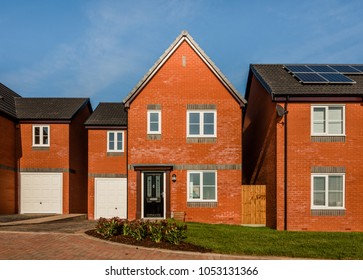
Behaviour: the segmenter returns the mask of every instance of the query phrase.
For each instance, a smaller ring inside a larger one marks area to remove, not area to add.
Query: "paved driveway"
[[[246,259],[263,259],[258,257],[242,256],[231,256],[227,255],[181,252],[144,248],[125,245],[117,243],[113,243],[94,238],[83,233],[85,231],[94,227],[95,221],[69,221],[26,225],[6,226],[0,226],[0,259],[5,260],[109,260],[179,260],[177,259],[193,260]]]

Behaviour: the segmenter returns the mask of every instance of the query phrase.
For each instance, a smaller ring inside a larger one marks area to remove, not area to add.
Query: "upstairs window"
[[[194,111],[188,111],[187,114],[187,137],[216,137],[216,112],[214,111],[196,111],[192,110]]]
[[[34,125],[33,128],[33,146],[36,147],[49,147],[50,143],[50,129],[49,125]]]
[[[161,111],[159,110],[148,110],[147,115],[147,134],[161,134]]]
[[[313,136],[340,136],[345,135],[345,106],[340,105],[322,106],[312,106],[312,125],[311,130]]]
[[[345,188],[344,184],[345,178],[344,174],[313,174],[312,177],[312,209],[331,208],[344,208],[344,196]]]
[[[124,152],[124,133],[121,131],[108,131],[107,136],[108,139],[107,144],[107,152]]]

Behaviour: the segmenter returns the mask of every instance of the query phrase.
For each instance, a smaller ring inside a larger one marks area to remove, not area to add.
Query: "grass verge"
[[[340,233],[336,232],[303,232],[277,231],[266,227],[258,228],[229,225],[215,225],[196,223],[188,223],[188,237],[186,241],[193,244],[202,246],[218,253],[246,255],[275,256],[280,256],[300,258],[327,259],[363,259],[363,233],[345,232]]]

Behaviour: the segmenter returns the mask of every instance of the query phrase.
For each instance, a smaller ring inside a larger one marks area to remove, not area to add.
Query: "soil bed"
[[[195,245],[188,243],[182,241],[180,245],[176,245],[168,242],[161,242],[157,243],[152,241],[148,238],[144,239],[145,240],[138,241],[131,237],[130,236],[120,235],[109,238],[105,238],[101,235],[96,232],[96,230],[90,230],[85,233],[91,236],[105,240],[121,243],[129,245],[144,247],[164,249],[173,250],[188,251],[204,253],[211,252],[213,251],[197,245]]]

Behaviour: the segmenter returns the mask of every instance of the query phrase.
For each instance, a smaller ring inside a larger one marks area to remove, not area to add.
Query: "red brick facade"
[[[127,131],[123,129],[108,128],[93,128],[88,130],[88,219],[94,219],[95,193],[95,178],[110,178],[127,177],[127,141]],[[124,152],[120,153],[107,153],[107,132],[123,130],[124,132]]]
[[[166,185],[166,217],[170,217],[175,213],[184,212],[186,221],[239,224],[241,220],[241,185],[242,137],[241,133],[242,125],[242,115],[241,106],[188,42],[184,41],[171,54],[162,66],[152,77],[132,101],[128,110],[128,164],[130,168],[128,175],[128,218],[133,219],[142,217],[141,209],[142,199],[141,187],[143,170],[165,171]],[[216,124],[217,137],[210,142],[200,139],[195,143],[187,137],[187,107],[205,107],[211,106],[216,109],[217,120]],[[217,175],[217,203],[187,203],[187,172],[193,170],[215,170]],[[147,110],[155,105],[161,110],[161,135],[155,138],[147,134]],[[171,174],[176,175],[176,182],[171,181]]]
[[[318,231],[363,231],[362,191],[363,184],[360,179],[363,165],[363,136],[361,124],[363,120],[363,106],[358,102],[347,102],[343,99],[338,102],[320,100],[307,102],[295,102],[288,102],[287,128],[287,215],[285,220],[285,199],[284,192],[285,170],[284,166],[285,154],[284,148],[286,119],[276,115],[276,104],[284,107],[285,103],[273,102],[270,95],[254,77],[250,86],[247,112],[244,123],[244,162],[244,178],[246,183],[267,184],[267,225],[278,229]],[[336,211],[332,210],[315,211],[312,206],[312,175],[314,170],[335,169],[345,170],[345,209]],[[336,104],[345,106],[345,140],[317,142],[311,138],[311,106],[318,105],[329,105]]]
[[[0,138],[0,196],[0,214],[9,214],[16,213],[18,208],[17,200],[18,198],[16,189],[13,187],[17,185],[17,165],[16,154],[17,134],[16,125],[15,121],[1,115],[0,116],[0,131],[4,133]]]
[[[19,161],[19,172],[54,172],[63,174],[63,214],[74,213],[87,213],[87,146],[83,143],[87,143],[87,134],[84,127],[84,123],[91,113],[89,106],[85,106],[70,122],[61,123],[52,121],[32,122],[20,122],[19,128],[20,130],[20,149],[21,153]],[[33,131],[33,124],[49,125],[50,131],[50,143],[49,147],[33,147],[32,139]]]

